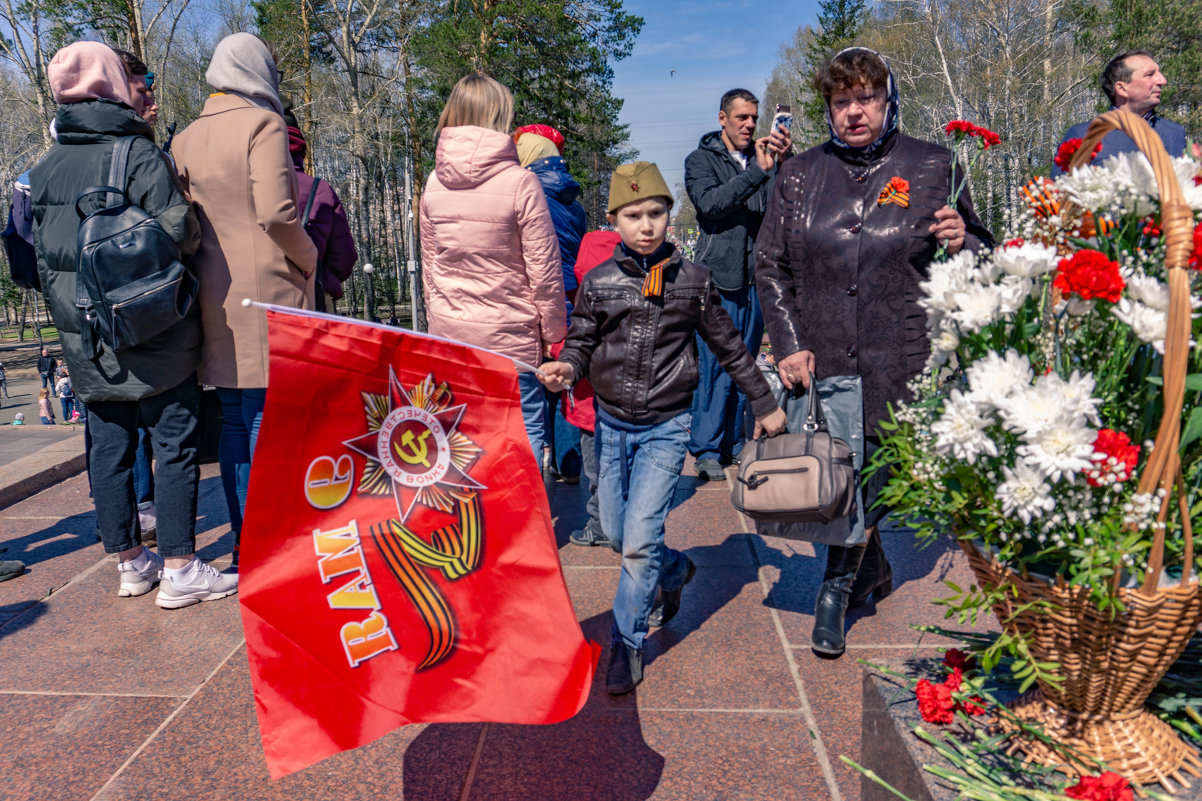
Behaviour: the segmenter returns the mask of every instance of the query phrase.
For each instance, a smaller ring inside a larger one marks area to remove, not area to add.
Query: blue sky
[[[818,0],[625,0],[624,9],[646,20],[631,56],[615,65],[614,95],[625,100],[620,121],[630,125],[631,144],[640,152],[639,158],[657,163],[670,187],[683,182],[683,162],[704,133],[717,129],[718,101],[725,90],[741,86],[761,97],[782,45],[790,41],[796,28],[817,22]]]

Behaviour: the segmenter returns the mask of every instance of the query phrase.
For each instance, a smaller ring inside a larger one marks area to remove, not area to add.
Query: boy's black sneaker
[[[642,662],[642,652],[631,647],[623,642],[619,642],[612,646],[606,679],[606,688],[608,693],[615,696],[625,695],[634,690],[643,679]]]
[[[699,478],[705,481],[719,481],[725,479],[725,473],[721,464],[716,459],[704,459],[696,461],[695,470]]]
[[[569,540],[572,544],[583,546],[611,546],[609,538],[602,531],[596,530],[592,527],[587,525],[570,533]]]
[[[690,582],[696,573],[696,565],[686,557],[688,564],[686,576],[680,587],[672,591],[661,592],[661,602],[652,609],[648,619],[649,627],[659,627],[667,624],[679,610],[684,586]]]

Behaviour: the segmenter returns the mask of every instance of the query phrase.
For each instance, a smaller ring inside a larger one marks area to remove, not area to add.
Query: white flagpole
[[[492,350],[456,340],[428,334],[410,329],[362,320],[356,318],[253,301],[249,298],[244,298],[242,302],[243,307],[253,307],[285,314],[334,321],[393,332],[399,331],[411,335],[468,347],[508,359],[521,371],[531,372],[545,377],[544,373],[537,367],[525,362]]]

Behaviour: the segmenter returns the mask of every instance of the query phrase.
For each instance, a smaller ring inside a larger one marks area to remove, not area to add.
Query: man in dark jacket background
[[[746,89],[733,89],[722,95],[718,117],[721,129],[702,136],[698,148],[687,157],[685,165],[685,188],[696,210],[700,233],[695,262],[708,268],[723,304],[752,355],[758,352],[763,334],[763,320],[755,290],[755,242],[779,164],[791,154],[792,142],[789,131],[781,128],[760,139],[753,139],[758,119],[758,99]],[[724,478],[723,466],[736,458],[741,448],[746,399],[703,341],[698,341],[700,380],[694,396],[689,451],[696,457],[696,473],[706,481]]]
[[[1181,125],[1158,116],[1156,110],[1160,103],[1162,89],[1169,83],[1147,50],[1135,49],[1117,55],[1107,63],[1100,78],[1100,85],[1111,105],[1111,110],[1125,110],[1145,119],[1161,139],[1169,156],[1176,157],[1184,154],[1186,143],[1185,130]],[[1113,155],[1138,152],[1138,146],[1122,131],[1113,131],[1102,138],[1102,149],[1094,159],[1099,162]],[[1069,127],[1060,145],[1074,138],[1085,138],[1091,120]],[[1060,175],[1065,169],[1058,163],[1053,166],[1053,175]]]
[[[42,388],[49,388],[53,396],[57,397],[56,382],[56,377],[57,361],[54,357],[50,356],[47,348],[43,347],[37,362],[37,369],[42,381]]]

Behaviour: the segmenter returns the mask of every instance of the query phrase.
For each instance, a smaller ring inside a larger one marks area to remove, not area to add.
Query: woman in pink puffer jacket
[[[439,120],[436,164],[421,200],[420,223],[424,289],[429,333],[491,350],[534,366],[540,363],[552,344],[562,341],[566,333],[566,309],[558,242],[539,178],[520,166],[511,132],[514,120],[513,97],[505,87],[484,74],[471,74],[455,85]],[[547,406],[543,390],[532,372],[521,372],[519,378],[523,416],[535,458],[541,461],[547,438]]]

